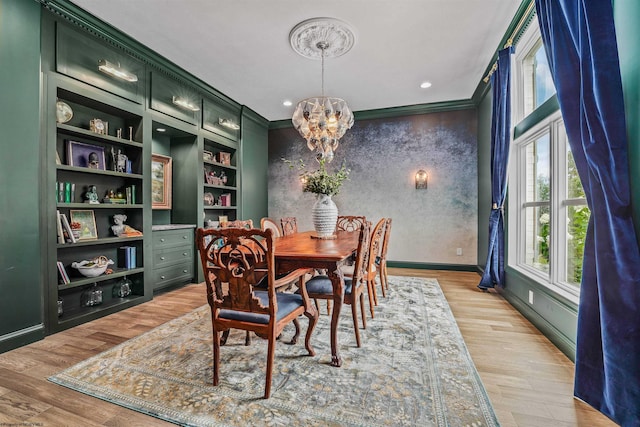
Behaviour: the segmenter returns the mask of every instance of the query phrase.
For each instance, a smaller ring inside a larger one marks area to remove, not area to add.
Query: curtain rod
[[[507,48],[513,45],[514,39],[524,23],[528,18],[531,12],[535,5],[534,0],[532,0],[527,8],[521,17],[521,18],[503,47],[503,49]],[[497,59],[493,64],[487,75],[483,79],[484,83],[488,83],[491,76],[497,69]]]

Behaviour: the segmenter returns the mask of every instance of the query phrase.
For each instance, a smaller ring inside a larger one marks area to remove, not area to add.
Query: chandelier
[[[314,18],[298,24],[290,33],[290,41],[294,50],[303,56],[313,59],[320,57],[322,70],[322,89],[321,96],[304,99],[298,103],[292,118],[293,126],[307,142],[307,146],[311,151],[315,151],[318,160],[323,159],[330,163],[334,156],[334,151],[338,148],[339,140],[354,123],[353,114],[344,99],[324,96],[324,63],[325,57],[337,57],[347,52],[353,46],[354,40],[353,32],[343,22],[329,18]]]

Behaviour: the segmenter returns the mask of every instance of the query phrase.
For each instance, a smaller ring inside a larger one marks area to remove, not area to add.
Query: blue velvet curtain
[[[498,55],[497,69],[491,77],[493,104],[492,109],[491,156],[492,208],[489,219],[489,241],[487,262],[478,288],[485,290],[496,285],[504,286],[504,222],[503,207],[506,196],[507,166],[509,155],[511,128],[511,94],[510,90],[511,68],[511,60],[512,46],[500,51]]]
[[[640,253],[631,215],[626,124],[612,5],[611,0],[536,0],[537,14],[569,141],[586,194],[591,216],[586,238],[578,322],[574,394],[623,426],[640,426]]]

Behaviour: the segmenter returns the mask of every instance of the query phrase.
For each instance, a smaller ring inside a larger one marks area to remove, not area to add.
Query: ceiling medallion
[[[294,27],[289,34],[290,43],[293,50],[302,56],[311,59],[322,59],[323,49],[318,48],[318,43],[324,42],[327,46],[324,50],[324,58],[330,58],[342,56],[350,50],[355,43],[355,36],[351,28],[344,22],[334,18],[328,18],[314,18],[303,21]]]

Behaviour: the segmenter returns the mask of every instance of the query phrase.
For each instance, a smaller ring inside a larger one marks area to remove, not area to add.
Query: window
[[[536,114],[536,109],[555,94],[544,50],[537,26],[532,23],[518,46],[520,54],[515,57],[513,89],[514,123],[528,122],[527,129],[513,141],[509,175],[509,265],[546,286],[577,301],[582,273],[582,260],[587,226],[590,214],[568,142],[562,117],[559,111],[545,117],[541,114]]]

